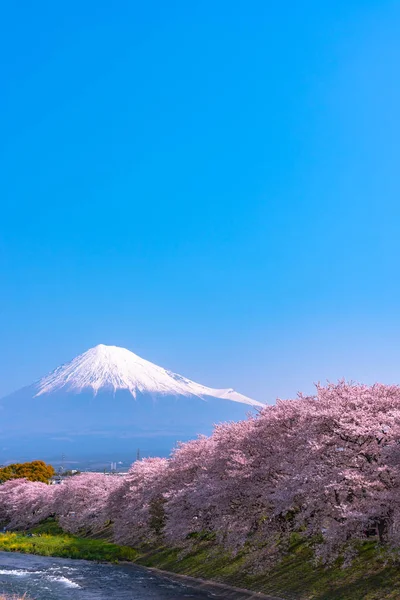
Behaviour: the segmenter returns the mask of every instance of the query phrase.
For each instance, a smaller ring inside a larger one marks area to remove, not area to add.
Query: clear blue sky
[[[210,386],[231,386],[261,401],[294,395],[297,390],[311,391],[313,381],[343,377],[365,381],[400,382],[400,35],[400,3],[381,0],[290,1],[219,1],[39,2],[4,3],[1,16],[0,173],[0,396],[31,382],[61,363],[99,343],[122,345],[157,363]]]

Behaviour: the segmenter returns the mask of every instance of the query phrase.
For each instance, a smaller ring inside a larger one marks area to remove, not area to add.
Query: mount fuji
[[[178,440],[185,441],[199,434],[210,434],[215,423],[240,420],[262,408],[264,405],[230,389],[215,389],[199,384],[156,365],[123,348],[101,344],[76,357],[33,384],[0,400],[0,463],[4,461],[38,458],[50,460],[64,454],[76,460],[86,459],[97,460],[132,460],[139,448],[142,455],[167,455]]]

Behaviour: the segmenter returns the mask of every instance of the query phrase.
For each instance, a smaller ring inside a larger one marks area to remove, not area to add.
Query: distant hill
[[[35,383],[0,400],[0,461],[41,459],[52,460],[65,454],[69,460],[133,460],[139,447],[142,455],[167,455],[177,440],[187,440],[199,434],[209,434],[216,423],[242,419],[249,413],[262,408],[262,404],[230,389],[215,389],[204,386],[149,362],[126,349],[114,346],[98,345],[56,369]]]

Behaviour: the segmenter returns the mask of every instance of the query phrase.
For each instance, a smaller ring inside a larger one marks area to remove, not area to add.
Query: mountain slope
[[[249,413],[259,410],[263,405],[230,389],[213,389],[166,370],[123,348],[99,345],[56,369],[35,383],[0,400],[0,438],[4,449],[0,453],[0,463],[13,459],[45,458],[50,459],[63,453],[78,459],[84,456],[97,460],[133,459],[138,447],[143,454],[167,454],[178,440],[187,440],[199,434],[210,434],[215,423],[243,419]]]
[[[96,393],[101,389],[128,390],[135,399],[138,394],[142,393],[178,396],[197,396],[201,398],[208,396],[225,399],[255,406],[263,405],[230,389],[212,389],[192,381],[143,359],[129,350],[114,346],[106,346],[101,344],[80,355],[65,365],[58,368],[37,383],[37,396],[63,390],[78,393],[86,389],[91,389]]]

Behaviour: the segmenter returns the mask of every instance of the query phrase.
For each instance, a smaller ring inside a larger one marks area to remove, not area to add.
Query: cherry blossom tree
[[[383,385],[365,386],[340,382],[323,387],[318,385],[316,396],[300,396],[297,400],[279,401],[273,406],[266,407],[257,418],[218,427],[209,440],[191,442],[182,446],[172,458],[170,469],[177,481],[167,493],[166,513],[168,517],[166,531],[171,541],[180,542],[191,531],[214,531],[219,541],[232,547],[253,541],[258,548],[266,540],[287,540],[292,532],[299,531],[308,539],[322,538],[323,542],[316,549],[323,559],[333,558],[353,539],[363,537],[376,530],[382,543],[400,536],[398,524],[400,511],[399,494],[400,387]]]
[[[115,541],[133,546],[158,541],[181,547],[203,534],[214,537],[217,543],[232,550],[247,549],[260,565],[278,553],[284,551],[294,531],[314,546],[318,557],[326,561],[350,550],[355,541],[374,534],[381,543],[400,547],[400,387],[380,384],[370,386],[341,382],[318,387],[315,395],[277,401],[275,405],[265,407],[257,416],[240,422],[218,425],[210,437],[203,436],[178,446],[169,459],[153,458],[135,462],[125,478],[107,477],[101,474],[85,474],[70,478],[63,486],[48,486],[23,480],[13,480],[0,485],[0,522],[15,527],[27,527],[54,513],[64,529],[71,532],[99,531],[107,524],[112,525]]]
[[[85,473],[66,479],[63,484],[57,486],[54,505],[54,511],[62,528],[71,533],[86,532],[97,532],[103,529],[110,521],[110,515],[108,511],[108,500],[111,493],[118,489],[122,482],[118,476],[109,476],[99,473]]]
[[[165,501],[164,493],[167,487],[169,460],[161,458],[146,458],[133,464],[128,474],[124,479],[122,485],[111,493],[109,499],[109,511],[114,524],[114,538],[119,543],[133,545],[150,542],[160,535],[164,527],[165,521],[164,505]]]
[[[293,514],[293,529],[303,530],[308,537],[323,536],[320,553],[323,558],[333,558],[345,547],[349,540],[365,537],[375,527],[381,542],[387,542],[393,527],[393,515],[391,497],[397,497],[399,492],[395,471],[388,458],[398,446],[400,439],[400,387],[377,384],[373,386],[357,385],[341,382],[323,387],[318,385],[316,397],[301,397],[296,403],[280,402],[276,409],[290,414],[294,407],[297,415],[290,439],[284,447],[285,453],[293,456],[292,464],[287,459],[281,463],[285,465],[285,477],[279,481],[272,497],[275,508],[275,516]]]
[[[25,479],[11,479],[0,486],[0,524],[11,529],[27,529],[37,524],[48,517],[53,513],[53,506],[54,488],[44,483],[38,482],[32,482]]]

